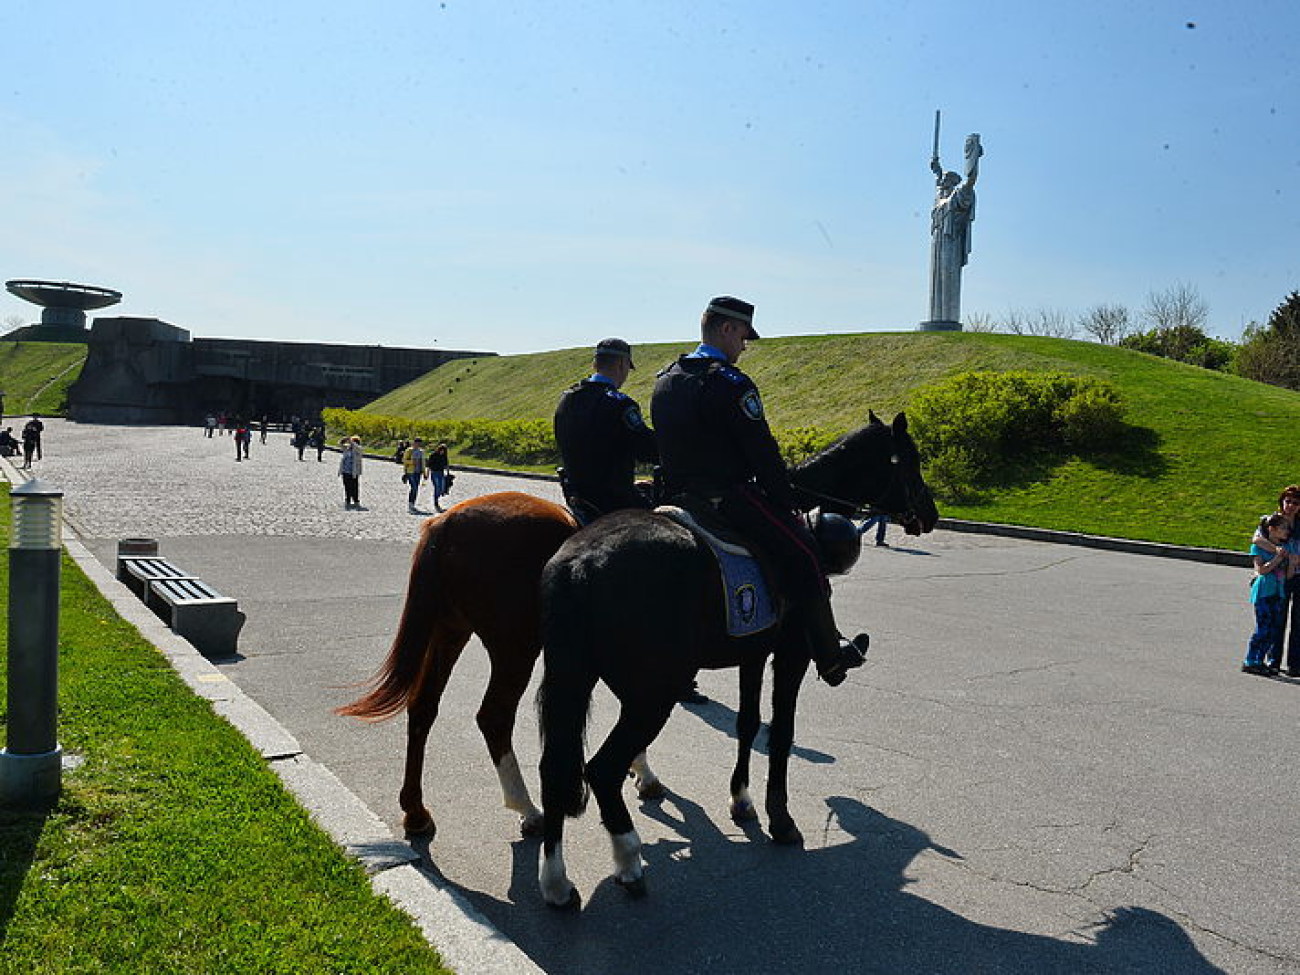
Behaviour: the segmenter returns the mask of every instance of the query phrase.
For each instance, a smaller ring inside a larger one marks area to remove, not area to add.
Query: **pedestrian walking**
[[[447,444],[443,442],[438,444],[430,453],[427,463],[428,475],[434,496],[434,506],[436,511],[442,511],[440,504],[440,498],[448,493],[449,467]]]
[[[408,488],[408,512],[416,514],[423,513],[417,508],[416,503],[421,482],[426,475],[425,454],[423,448],[423,439],[415,438],[411,446],[405,453],[403,461],[404,474],[403,479]]]
[[[880,547],[887,547],[886,536],[886,530],[890,520],[889,515],[885,512],[873,509],[859,527],[858,532],[860,536],[865,534],[874,527],[875,531],[875,546]]]
[[[307,444],[307,432],[305,428],[300,427],[295,430],[292,440],[292,445],[296,448],[298,462],[304,461],[304,454]]]
[[[205,429],[205,434],[206,438],[212,438],[217,424],[216,418],[212,413],[208,413],[205,417],[204,423]]]
[[[259,425],[260,444],[265,445],[267,441],[268,425],[268,418],[264,415],[261,419]]]
[[[362,472],[363,454],[360,436],[344,437],[340,445],[342,451],[339,466],[339,473],[342,479],[345,493],[345,509],[361,509],[359,494],[359,480]]]
[[[252,436],[251,429],[241,420],[236,422],[236,427],[234,435],[234,439],[236,455],[236,461],[249,458],[249,448]]]
[[[27,425],[34,431],[35,454],[35,458],[39,460],[43,459],[42,448],[42,438],[44,427],[39,414],[33,413]]]
[[[21,435],[24,460],[22,470],[30,469],[35,451],[39,435],[33,426],[30,420],[23,428]]]
[[[318,462],[323,462],[323,453],[325,446],[325,435],[323,427],[318,425],[311,430],[310,437],[310,445],[316,450]]]

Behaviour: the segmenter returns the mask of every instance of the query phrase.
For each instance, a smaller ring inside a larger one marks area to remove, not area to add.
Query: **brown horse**
[[[337,713],[369,720],[388,719],[404,709],[408,712],[406,763],[399,800],[407,833],[432,834],[437,827],[423,800],[422,778],[425,746],[452,670],[471,635],[478,634],[490,657],[491,673],[476,719],[499,777],[506,807],[518,812],[525,836],[539,832],[542,818],[522,778],[512,742],[516,712],[540,652],[539,582],[543,566],[578,526],[566,508],[528,494],[504,491],[471,499],[424,523],[414,554],[403,613],[393,645],[369,692]]]

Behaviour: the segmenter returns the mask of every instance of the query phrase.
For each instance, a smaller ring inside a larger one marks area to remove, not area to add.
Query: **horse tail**
[[[428,666],[428,653],[438,613],[439,571],[435,531],[442,518],[425,524],[413,557],[404,607],[397,633],[386,659],[373,679],[370,691],[350,704],[336,709],[337,714],[375,721],[390,718],[405,709],[423,683]]]
[[[583,612],[574,597],[574,583],[567,564],[549,564],[542,577],[543,613],[544,674],[537,695],[537,708],[542,739],[540,770],[543,809],[548,813],[559,812],[568,817],[578,817],[585,809],[589,793],[584,764],[585,734],[597,675],[587,662],[590,658],[587,645],[590,639]]]

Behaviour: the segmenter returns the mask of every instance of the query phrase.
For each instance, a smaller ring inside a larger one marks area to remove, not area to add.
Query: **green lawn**
[[[916,389],[956,373],[973,370],[1042,370],[1097,376],[1113,383],[1123,395],[1134,434],[1100,457],[1026,465],[1020,476],[996,488],[981,504],[941,504],[942,512],[951,517],[1071,530],[1156,541],[1244,549],[1257,516],[1271,509],[1282,486],[1300,481],[1300,446],[1288,433],[1300,423],[1300,394],[1130,351],[1087,342],[982,333],[929,333],[907,332],[763,339],[752,345],[741,364],[760,386],[771,422],[776,427],[818,426],[840,432],[862,423],[871,408],[887,417],[908,406]],[[365,411],[426,419],[551,417],[559,392],[590,369],[589,348],[453,362],[367,406]],[[636,370],[625,389],[647,407],[655,372],[693,342],[637,347]]]
[[[47,815],[0,812],[0,971],[30,973],[221,973],[280,972],[433,973],[447,971],[409,919],[371,889],[364,875],[305,814],[245,739],[184,685],[161,655],[117,615],[70,559],[63,564],[60,648],[60,745],[84,764],[64,774],[64,795]],[[8,539],[10,509],[4,493],[0,537]],[[0,560],[0,586],[8,594],[8,559]]]
[[[5,416],[18,416],[35,412],[45,415],[65,415],[67,389],[79,376],[87,354],[87,346],[83,344],[34,342],[0,342],[0,389],[4,394]],[[15,425],[15,436],[19,431],[19,425]]]

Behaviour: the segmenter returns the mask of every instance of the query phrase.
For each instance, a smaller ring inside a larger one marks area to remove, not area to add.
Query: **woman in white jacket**
[[[359,479],[362,473],[363,455],[360,438],[356,435],[342,441],[342,451],[339,466],[339,473],[343,480],[345,495],[345,509],[361,508],[359,496]]]

